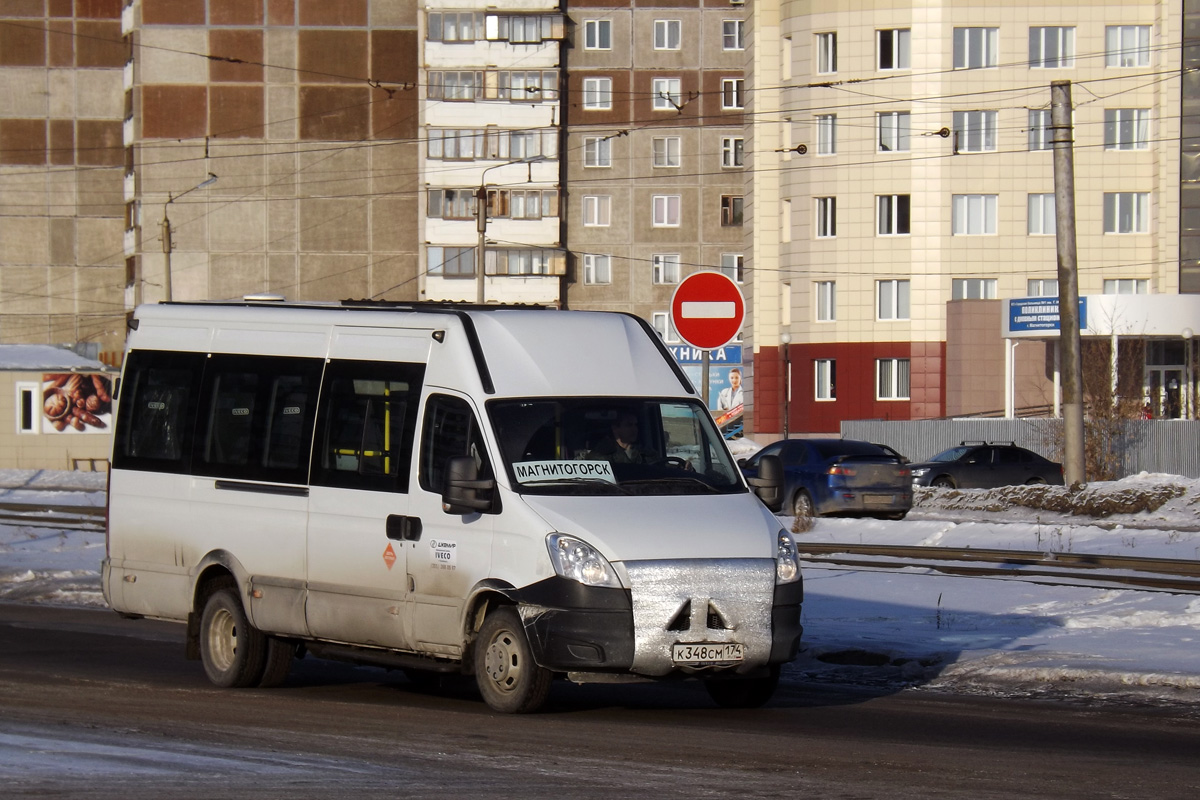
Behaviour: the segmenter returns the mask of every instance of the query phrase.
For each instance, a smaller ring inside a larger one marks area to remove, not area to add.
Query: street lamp
[[[166,302],[172,301],[172,278],[171,255],[173,249],[170,222],[168,216],[168,206],[176,200],[185,195],[198,189],[209,186],[218,180],[218,176],[210,171],[206,180],[175,196],[168,193],[168,200],[164,205],[163,219],[161,225],[161,237],[164,256],[164,298]]]
[[[789,435],[789,420],[791,384],[790,373],[790,350],[791,336],[789,331],[785,330],[780,334],[780,340],[782,345],[784,366],[783,373],[783,438],[787,439]]]
[[[515,164],[530,164],[527,178],[527,182],[532,183],[532,163],[548,160],[546,155],[538,155],[493,165],[485,168],[481,174],[480,186],[476,189],[476,217],[478,237],[476,273],[476,302],[481,305],[485,303],[485,277],[484,272],[485,250],[485,237],[488,219],[487,212],[487,192],[486,175],[491,170]]]

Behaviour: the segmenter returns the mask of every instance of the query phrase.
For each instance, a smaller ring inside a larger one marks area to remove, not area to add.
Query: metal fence
[[[859,420],[842,422],[841,433],[844,438],[870,441],[890,446],[915,462],[922,461],[963,441],[1010,441],[1055,460],[1062,460],[1057,444],[1061,439],[1061,420],[1047,418],[1027,419],[965,418],[909,421]],[[1128,420],[1121,441],[1114,449],[1120,453],[1120,475],[1125,476],[1146,472],[1173,474],[1200,479],[1200,420]]]

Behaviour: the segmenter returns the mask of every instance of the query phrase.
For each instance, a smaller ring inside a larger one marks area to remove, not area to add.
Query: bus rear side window
[[[195,401],[198,391],[204,358],[202,354],[146,351],[133,351],[125,371],[124,390],[116,427],[113,467],[171,472],[185,472],[194,427]]]

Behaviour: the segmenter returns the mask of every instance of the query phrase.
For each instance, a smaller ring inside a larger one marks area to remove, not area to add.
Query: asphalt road
[[[199,663],[184,660],[181,626],[121,619],[109,612],[0,603],[0,797],[176,798],[459,797],[482,795],[527,798],[715,797],[908,798],[1194,798],[1200,795],[1200,720],[1170,710],[940,696],[927,693],[875,695],[838,687],[783,686],[768,708],[754,711],[719,711],[698,685],[557,686],[547,712],[518,718],[491,713],[467,685],[436,694],[420,691],[400,674],[304,659],[279,690],[219,690],[206,683]]]

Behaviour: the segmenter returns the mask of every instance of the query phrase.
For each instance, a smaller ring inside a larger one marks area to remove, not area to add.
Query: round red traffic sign
[[[674,293],[671,306],[671,319],[676,331],[683,340],[694,347],[707,350],[717,349],[727,344],[736,336],[742,325],[744,317],[744,299],[738,285],[723,273],[712,271],[702,271],[690,275],[681,282]]]

